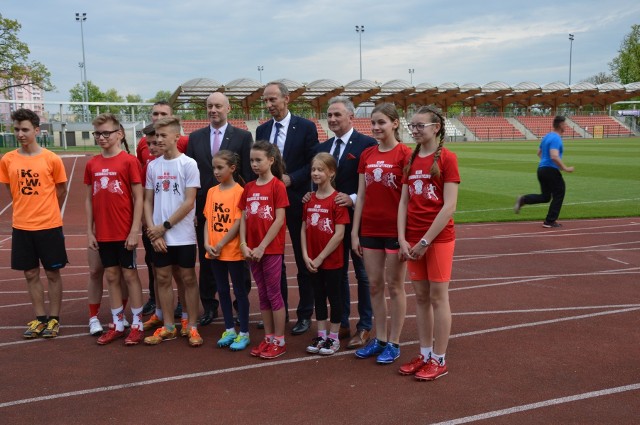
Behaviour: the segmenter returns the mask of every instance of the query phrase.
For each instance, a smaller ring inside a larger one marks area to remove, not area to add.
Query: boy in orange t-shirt
[[[59,334],[59,317],[62,298],[62,280],[59,271],[68,263],[62,227],[61,207],[67,192],[66,185],[67,177],[62,161],[57,155],[38,145],[36,138],[39,132],[39,117],[31,110],[19,109],[11,114],[14,125],[14,132],[20,144],[19,148],[4,155],[0,160],[0,182],[5,183],[13,201],[11,269],[24,271],[32,304],[37,318],[30,322],[23,336],[28,339],[40,337],[53,338]],[[42,263],[48,282],[49,306],[49,316],[45,313],[44,290],[40,277],[40,263]]]

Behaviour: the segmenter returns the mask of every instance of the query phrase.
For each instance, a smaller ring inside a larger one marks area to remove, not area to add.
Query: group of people
[[[353,129],[354,104],[342,95],[330,99],[326,122],[335,136],[320,144],[315,124],[288,111],[289,90],[280,82],[266,84],[262,97],[272,119],[257,127],[255,144],[250,132],[232,126],[226,118],[232,107],[224,94],[215,92],[206,99],[209,126],[182,137],[180,123],[165,101],[153,105],[151,125],[144,129],[145,137],[138,143],[137,158],[129,154],[122,126],[114,114],[100,114],[93,122],[93,135],[102,152],[88,161],[85,171],[87,228],[90,272],[89,304],[90,332],[102,346],[124,337],[124,345],[156,345],[183,335],[194,348],[204,344],[197,327],[211,323],[221,306],[225,329],[216,345],[240,352],[250,345],[248,296],[252,277],[256,284],[264,334],[250,350],[250,355],[270,360],[286,353],[285,328],[289,318],[287,273],[284,260],[285,232],[288,228],[297,268],[299,299],[291,335],[301,335],[309,331],[314,310],[317,332],[305,351],[328,356],[339,350],[343,338],[359,359],[374,358],[378,364],[391,364],[400,357],[400,339],[406,311],[405,278],[407,268],[416,294],[419,353],[398,371],[421,380],[434,380],[449,373],[445,357],[452,324],[448,293],[455,243],[454,217],[460,180],[456,156],[445,147],[445,119],[439,110],[429,107],[418,108],[408,125],[417,147],[412,151],[399,137],[400,118],[393,104],[378,104],[371,113],[372,138]],[[40,121],[33,112],[22,109],[11,114],[20,148],[5,155],[0,162],[0,181],[6,183],[14,200],[11,268],[24,271],[36,316],[23,336],[29,338],[58,336],[62,285],[59,271],[67,264],[60,208],[66,192],[66,175],[60,158],[35,143]],[[141,232],[149,274],[149,300],[143,305],[142,285],[137,272],[136,249]],[[350,258],[356,275],[359,317],[353,335],[350,326],[350,297],[348,271]],[[112,319],[105,333],[98,319],[103,275],[107,282]],[[49,314],[45,313],[43,287],[38,273],[41,261],[49,283]],[[173,279],[177,283],[180,309],[174,312]],[[133,319],[129,325],[123,311],[129,303]],[[195,273],[196,257],[200,263],[199,276]],[[180,318],[180,329],[175,325],[174,316]],[[198,318],[201,303],[205,312]],[[145,323],[142,315],[152,314]]]

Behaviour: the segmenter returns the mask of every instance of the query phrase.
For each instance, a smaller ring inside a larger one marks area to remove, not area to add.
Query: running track
[[[459,225],[451,297],[454,320],[448,353],[449,375],[429,384],[396,374],[398,365],[414,356],[418,349],[413,291],[407,282],[408,311],[402,338],[402,356],[394,366],[378,366],[371,360],[358,360],[347,350],[330,357],[309,356],[303,351],[312,336],[287,337],[288,354],[274,361],[261,361],[244,352],[234,353],[214,347],[223,329],[221,321],[200,329],[206,344],[198,349],[189,348],[184,340],[169,341],[156,347],[139,346],[126,348],[118,342],[101,348],[87,333],[86,266],[82,176],[86,157],[63,159],[72,183],[65,207],[65,231],[71,264],[63,271],[65,290],[61,336],[54,340],[25,341],[20,336],[33,314],[22,275],[9,269],[11,211],[5,189],[0,197],[0,368],[3,384],[0,390],[0,414],[3,423],[98,424],[113,422],[142,423],[310,423],[337,424],[518,423],[633,424],[640,413],[640,218],[565,221],[562,229],[542,229],[539,222]],[[288,250],[291,314],[295,318],[296,293],[293,258]],[[250,293],[253,322],[258,319],[256,290]],[[105,296],[101,318],[108,322],[108,304]],[[253,342],[262,334],[251,327]],[[141,276],[146,285],[146,270],[141,268]]]

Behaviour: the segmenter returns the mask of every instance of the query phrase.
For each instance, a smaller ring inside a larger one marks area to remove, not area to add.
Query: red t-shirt
[[[95,225],[95,237],[100,242],[125,241],[130,232],[133,219],[133,198],[131,190],[131,184],[142,184],[141,167],[135,157],[123,151],[114,157],[106,158],[101,155],[96,155],[88,161],[85,168],[84,183],[93,187],[92,195],[93,217]]]
[[[348,224],[350,220],[348,211],[346,207],[337,205],[335,201],[338,192],[334,191],[331,195],[323,199],[319,199],[314,192],[308,202],[304,204],[302,219],[306,224],[306,242],[308,255],[311,259],[315,259],[323,250],[335,233],[335,228],[336,224]],[[321,266],[322,269],[335,269],[342,268],[344,263],[342,240],[337,248],[324,260]]]
[[[250,249],[256,248],[263,240],[275,219],[275,210],[279,208],[287,208],[289,204],[286,188],[283,182],[274,177],[266,185],[259,185],[254,181],[247,183],[238,205],[240,209],[244,211],[246,226],[246,243]],[[285,233],[286,223],[283,223],[282,227],[274,239],[265,250],[264,254],[284,254],[285,242]]]
[[[147,164],[157,158],[149,153],[149,150],[146,137],[147,136],[143,136],[138,143],[136,149],[136,155],[142,167],[142,175],[146,176]],[[178,152],[185,153],[187,148],[188,142],[188,136],[181,135],[178,141],[177,146]]]
[[[375,237],[397,237],[397,213],[401,192],[403,169],[410,159],[411,149],[404,144],[400,143],[391,150],[386,152],[380,152],[378,145],[367,148],[361,155],[358,170],[358,174],[364,174],[366,188],[360,228],[360,236]]]
[[[433,154],[423,158],[416,156],[410,168],[408,176],[404,178],[402,183],[408,185],[409,197],[407,212],[406,239],[412,245],[418,242],[424,235],[431,225],[444,204],[443,189],[446,182],[460,183],[460,178],[456,155],[443,147],[438,162],[441,178],[431,178],[430,170],[433,163]],[[452,218],[432,242],[449,242],[455,240],[454,220]]]

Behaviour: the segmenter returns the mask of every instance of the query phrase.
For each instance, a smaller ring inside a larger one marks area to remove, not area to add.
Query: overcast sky
[[[490,1],[463,0],[453,1],[410,0],[383,1],[265,0],[261,1],[233,0],[185,0],[179,1],[113,0],[100,2],[71,0],[35,1],[3,0],[2,17],[18,20],[23,25],[18,37],[31,48],[31,58],[46,64],[57,90],[44,96],[47,101],[69,101],[69,89],[81,81],[79,64],[82,60],[80,24],[75,20],[75,12],[87,12],[84,30],[87,77],[103,90],[114,88],[122,95],[136,93],[148,100],[159,90],[173,91],[181,84],[193,78],[206,77],[225,84],[237,78],[259,79],[258,65],[263,66],[262,81],[287,78],[303,83],[326,78],[346,84],[359,78],[359,37],[354,25],[364,25],[362,36],[363,78],[383,83],[395,79],[410,80],[409,69],[414,69],[413,85],[425,82],[437,85],[447,82],[486,84],[495,80],[514,85],[527,80],[543,85],[555,81],[569,82],[569,33],[573,33],[572,84],[609,69],[608,64],[616,56],[622,40],[634,24],[640,24],[640,0],[596,1]]]

